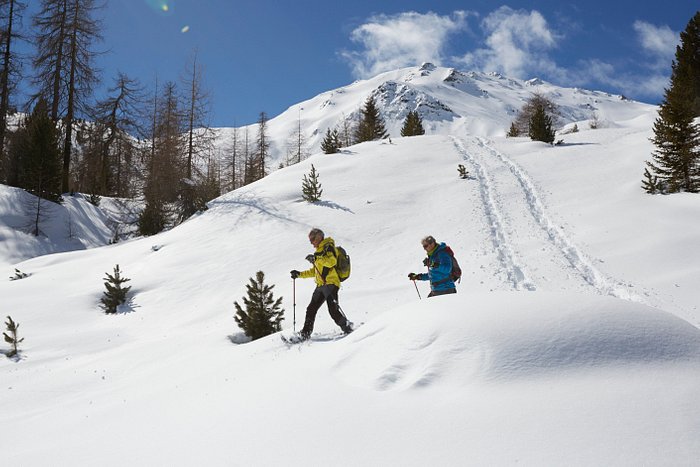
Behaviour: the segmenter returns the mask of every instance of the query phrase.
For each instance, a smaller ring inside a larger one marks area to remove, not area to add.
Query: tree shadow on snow
[[[312,203],[319,206],[328,207],[334,209],[340,210],[353,214],[355,214],[352,210],[346,207],[338,205],[338,204],[331,201],[318,201],[314,203]]]
[[[117,310],[116,315],[120,315],[132,313],[136,311],[140,306],[136,304],[133,297],[129,297],[123,304],[117,306]]]
[[[208,205],[210,208],[222,205],[237,205],[243,207],[245,210],[241,219],[247,215],[252,215],[256,216],[262,214],[282,221],[288,223],[298,224],[298,222],[291,218],[283,214],[273,206],[265,204],[260,198],[256,198],[250,193],[244,194],[237,194],[235,196],[221,198],[209,202]]]
[[[9,359],[17,363],[27,358],[23,356],[23,352],[20,350],[14,355],[10,356],[10,355],[12,351],[10,349],[4,350],[6,349],[1,349],[0,353]]]
[[[240,332],[227,336],[230,341],[234,344],[238,345],[247,343],[251,342],[251,338],[247,336],[243,332]]]
[[[557,144],[557,146],[562,147],[584,146],[594,145],[596,146],[600,146],[600,144],[598,143],[585,143],[587,142],[571,143],[563,142],[559,144]]]

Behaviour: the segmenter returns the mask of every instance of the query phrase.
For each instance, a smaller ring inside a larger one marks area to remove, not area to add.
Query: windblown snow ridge
[[[611,367],[624,371],[642,365],[678,363],[683,364],[697,364],[700,353],[700,330],[675,316],[641,304],[604,296],[541,293],[499,292],[486,294],[444,296],[399,307],[368,323],[343,341],[345,352],[335,365],[337,375],[349,384],[380,391],[413,390],[436,386],[463,386],[480,382],[543,377],[553,373],[578,372],[597,367]]]

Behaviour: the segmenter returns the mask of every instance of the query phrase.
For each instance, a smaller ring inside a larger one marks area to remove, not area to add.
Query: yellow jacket
[[[315,258],[314,264],[310,269],[300,272],[300,278],[309,278],[314,277],[318,287],[323,285],[332,284],[340,288],[340,280],[335,267],[337,263],[337,253],[335,247],[334,240],[330,237],[326,237],[319,245],[314,254]]]

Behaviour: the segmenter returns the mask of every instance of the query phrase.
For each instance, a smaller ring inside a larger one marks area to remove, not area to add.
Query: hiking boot
[[[353,325],[353,323],[347,320],[343,326],[341,326],[342,331],[346,334],[350,334],[354,330]]]

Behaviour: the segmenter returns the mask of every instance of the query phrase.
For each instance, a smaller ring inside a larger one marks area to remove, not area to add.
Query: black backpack
[[[454,255],[454,253],[448,245],[446,248],[446,252],[451,256],[452,266],[450,274],[450,279],[454,282],[461,282],[462,271],[457,260]]]

